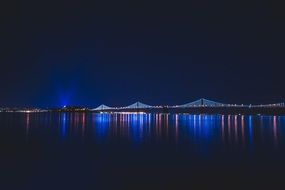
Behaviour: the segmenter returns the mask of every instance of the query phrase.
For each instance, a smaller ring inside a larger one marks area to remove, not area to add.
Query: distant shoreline
[[[80,108],[70,108],[48,109],[27,109],[1,110],[0,113],[73,113],[71,112],[78,113],[116,113],[120,114],[133,113],[155,113],[160,114],[158,113],[185,114],[221,114],[225,115],[230,114],[255,115],[259,114],[266,115],[285,115],[285,107],[197,107],[187,108],[165,107],[158,107],[156,108],[134,108],[136,109],[124,108],[109,109],[99,110],[94,110],[86,108],[78,109]]]

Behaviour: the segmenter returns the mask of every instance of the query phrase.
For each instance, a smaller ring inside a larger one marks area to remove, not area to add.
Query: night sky
[[[50,107],[68,105],[78,105],[94,107],[102,103],[112,106],[124,106],[139,100],[151,105],[169,105],[186,103],[202,97],[226,103],[262,103],[285,102],[284,75],[285,51],[284,8],[273,1],[199,0],[190,0],[186,3],[179,1],[105,1],[91,3],[77,0],[58,1],[22,1],[5,3],[1,8],[0,67],[0,107],[13,106]]]

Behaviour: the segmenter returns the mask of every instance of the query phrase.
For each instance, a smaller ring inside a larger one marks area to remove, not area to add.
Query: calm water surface
[[[187,189],[191,187],[207,189],[220,188],[256,188],[285,189],[285,116],[279,116],[210,115],[164,114],[109,114],[75,113],[34,113],[30,114],[0,113],[0,155],[1,179],[0,189]]]

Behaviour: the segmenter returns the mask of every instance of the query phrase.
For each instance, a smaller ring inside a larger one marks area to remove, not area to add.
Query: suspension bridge
[[[248,104],[250,105],[242,104],[228,104],[214,101],[203,98],[196,100],[185,104],[179,105],[171,105],[173,106],[165,105],[160,105],[156,106],[150,105],[140,102],[136,102],[130,105],[122,107],[113,107],[102,104],[96,108],[89,110],[95,112],[129,112],[156,112],[163,113],[167,112],[190,113],[232,113],[230,112],[239,113],[250,113],[254,112],[259,113],[271,113],[272,111],[285,112],[285,102],[280,103],[268,104],[254,105]]]

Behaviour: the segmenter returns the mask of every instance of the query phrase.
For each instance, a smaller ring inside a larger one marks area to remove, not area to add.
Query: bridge
[[[168,113],[170,112],[179,113],[232,113],[230,112],[239,113],[249,113],[253,112],[260,113],[270,113],[274,110],[280,112],[280,111],[285,114],[285,102],[280,103],[268,104],[256,105],[232,104],[228,104],[214,101],[203,98],[184,104],[180,105],[168,106],[169,105],[161,106],[154,106],[143,103],[139,101],[127,106],[121,107],[113,107],[107,106],[103,104],[95,108],[90,111],[97,112],[117,112],[121,113],[126,112],[149,112]]]
[[[229,105],[218,102],[213,101],[205,99],[206,98],[203,98],[199,99],[195,101],[181,105],[175,107],[183,108],[192,107],[216,107],[227,106]]]
[[[114,108],[107,106],[103,104],[94,109],[91,110],[94,111],[100,111],[107,110],[114,109]]]
[[[100,112],[110,112],[127,111],[125,110],[131,111],[135,111],[139,109],[139,110],[142,109],[150,109],[154,108],[154,106],[148,105],[138,101],[139,102],[136,102],[130,105],[123,107],[113,107],[107,106],[103,104],[97,107],[98,108],[91,109],[91,111]]]

